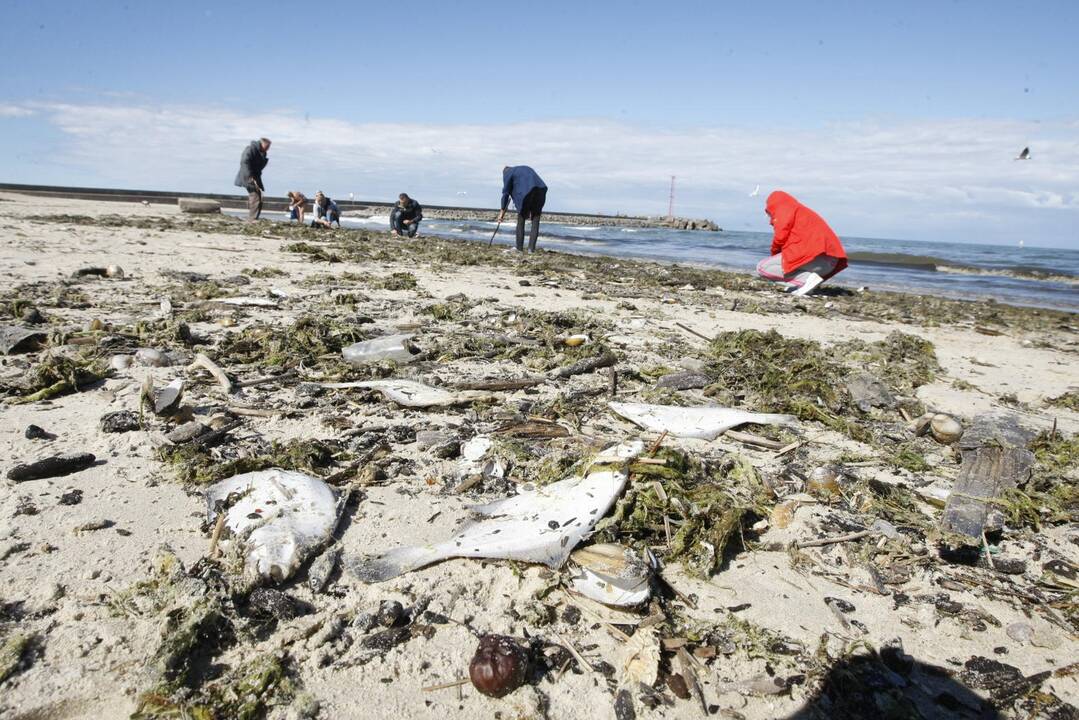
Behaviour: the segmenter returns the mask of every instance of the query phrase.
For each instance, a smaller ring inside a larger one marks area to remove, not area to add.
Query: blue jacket
[[[325,207],[316,202],[315,206],[318,218],[323,219],[340,224],[340,214],[336,202],[329,198],[326,198],[327,203]]]
[[[504,184],[502,192],[501,205],[502,210],[507,209],[509,200],[512,196],[513,204],[518,210],[522,207],[525,196],[532,190],[536,188],[548,188],[531,166],[521,166],[507,167],[503,172],[503,178]]]

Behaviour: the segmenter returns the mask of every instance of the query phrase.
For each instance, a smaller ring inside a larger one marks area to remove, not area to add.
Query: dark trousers
[[[415,237],[418,231],[418,222],[413,222],[407,225],[404,224],[403,212],[399,207],[392,211],[390,218],[391,229],[401,234],[406,234],[410,237]]]
[[[531,224],[528,251],[534,252],[538,240],[540,219],[545,202],[546,188],[534,188],[525,197],[522,203],[522,207],[518,209],[518,215],[516,233],[516,250],[524,252],[524,245],[525,221],[530,218]]]
[[[262,193],[256,186],[253,190],[251,186],[248,186],[248,219],[253,221],[259,219],[263,206]]]

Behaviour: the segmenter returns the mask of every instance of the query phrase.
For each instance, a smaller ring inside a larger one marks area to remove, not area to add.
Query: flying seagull
[[[1015,160],[1029,160],[1031,156],[1029,147],[1024,147],[1024,149],[1016,156]]]
[[[754,190],[749,195],[749,197],[755,197],[759,195],[760,186],[761,185],[757,184]]]

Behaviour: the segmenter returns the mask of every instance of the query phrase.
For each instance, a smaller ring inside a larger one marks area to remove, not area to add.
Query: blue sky
[[[1079,51],[1072,35],[1079,22],[1079,3],[928,2],[616,3],[320,3],[316,10],[296,12],[294,3],[6,2],[0,36],[0,181],[227,192],[243,141],[263,133],[276,139],[266,177],[271,194],[295,188],[382,199],[405,189],[425,202],[494,206],[502,164],[530,163],[548,180],[550,209],[665,213],[669,175],[679,176],[676,212],[713,218],[729,229],[765,229],[762,198],[773,186],[788,189],[826,216],[841,234],[1079,247]],[[1028,143],[1036,158],[1023,164],[1010,159]]]

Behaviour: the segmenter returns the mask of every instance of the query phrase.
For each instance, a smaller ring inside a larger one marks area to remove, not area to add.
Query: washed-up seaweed
[[[726,545],[752,519],[766,515],[767,494],[755,470],[749,462],[737,456],[718,463],[704,461],[679,451],[664,448],[653,459],[663,462],[635,462],[630,469],[630,485],[611,514],[597,525],[597,540],[601,542],[618,542],[644,550],[656,546],[667,547],[660,554],[671,560],[680,560],[691,574],[706,578],[718,571],[724,561]]]
[[[227,459],[222,457],[219,450],[198,444],[188,444],[162,447],[159,451],[162,460],[173,468],[178,481],[185,485],[204,486],[235,475],[277,467],[286,470],[296,470],[323,476],[340,461],[347,460],[346,454],[332,443],[316,440],[295,440],[287,443],[273,443],[267,448],[244,456]]]
[[[91,354],[82,355],[75,357],[52,353],[47,353],[26,372],[22,378],[0,386],[0,391],[7,395],[13,403],[25,403],[52,398],[79,391],[105,378],[109,372],[103,362]]]

